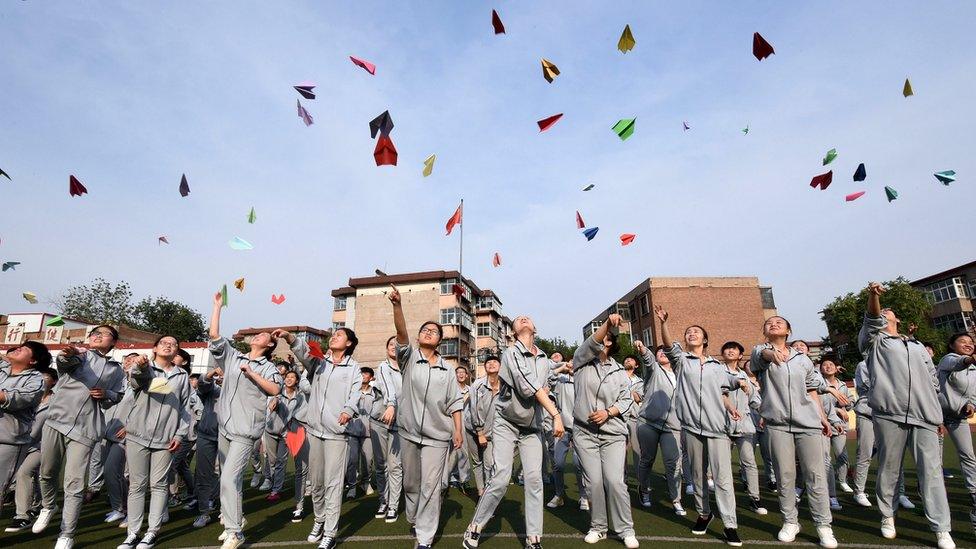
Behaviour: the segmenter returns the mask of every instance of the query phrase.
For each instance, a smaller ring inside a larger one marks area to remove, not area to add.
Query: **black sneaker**
[[[411,525],[409,531],[410,535],[416,537],[416,530],[415,526]]]
[[[302,522],[303,516],[303,511],[300,509],[295,509],[292,514],[292,517],[291,522],[295,523],[299,523]]]
[[[385,523],[395,523],[398,519],[398,513],[396,508],[391,507],[387,509],[385,517]],[[416,532],[411,532],[414,533]]]
[[[32,523],[29,519],[15,519],[3,530],[8,533],[13,533],[22,531],[31,527]]]
[[[536,542],[526,543],[526,549],[542,549],[542,545],[541,542]]]
[[[336,541],[334,537],[330,536],[324,536],[318,546],[318,549],[333,549],[336,545]]]
[[[387,505],[385,502],[381,502],[377,510],[374,515],[374,518],[385,518],[387,513]]]
[[[429,545],[422,545],[418,544],[416,549],[431,549],[431,546]]]
[[[692,534],[697,535],[703,535],[706,533],[708,526],[710,522],[713,518],[713,514],[709,513],[708,515],[701,515],[697,518],[696,522],[691,531]]]
[[[315,543],[321,540],[324,532],[324,523],[322,522],[315,521],[312,529],[307,537],[307,543]]]
[[[727,544],[734,547],[739,547],[743,545],[741,540],[738,535],[737,529],[733,528],[725,528],[724,532]]]
[[[464,534],[462,541],[462,547],[466,549],[476,549],[479,544],[480,533],[475,531],[467,530]]]
[[[778,488],[777,482],[775,481],[771,481],[767,483],[767,487],[770,491],[775,492],[777,492]]]

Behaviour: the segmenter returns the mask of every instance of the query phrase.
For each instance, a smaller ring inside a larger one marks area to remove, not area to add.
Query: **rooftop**
[[[959,271],[976,268],[976,260],[968,263],[942,271],[911,282],[912,285],[923,285],[936,282],[953,274]]]

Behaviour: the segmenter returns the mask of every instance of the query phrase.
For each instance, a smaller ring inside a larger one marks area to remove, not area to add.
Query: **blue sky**
[[[582,324],[647,276],[759,275],[801,338],[818,338],[826,332],[817,312],[834,297],[878,278],[919,277],[971,260],[976,62],[970,28],[976,7],[968,3],[916,3],[600,2],[359,2],[333,2],[15,2],[1,5],[0,165],[14,180],[0,179],[0,260],[23,263],[0,277],[0,311],[42,310],[19,297],[28,290],[48,299],[95,277],[129,281],[137,297],[165,294],[207,313],[213,289],[245,275],[247,293],[233,293],[223,329],[286,323],[330,327],[333,289],[378,267],[390,273],[457,267],[457,239],[444,236],[444,222],[465,198],[465,275],[502,296],[507,314],[533,315],[543,335],[578,339]],[[400,166],[375,167],[367,122],[389,108]],[[838,148],[834,184],[824,193],[807,186],[829,148]],[[316,81],[317,100],[302,102],[316,120],[307,129],[296,116],[294,83]],[[755,30],[772,43],[777,53],[760,64],[750,53]],[[637,116],[636,133],[623,143],[609,129],[618,119]],[[638,46],[624,56],[615,47],[624,25],[631,24]],[[601,232],[588,244],[575,228],[576,209]],[[550,85],[541,76],[540,57],[553,61],[563,73]],[[67,194],[68,174],[75,174],[90,190],[82,199]],[[955,169],[960,179],[948,188],[936,183],[932,172]],[[559,112],[566,114],[550,131],[539,134],[535,121]],[[377,64],[375,77],[349,63],[352,54]],[[236,235],[253,242],[253,251],[232,251],[226,243]],[[508,34],[492,34],[490,9],[498,9]],[[432,152],[438,156],[432,177],[421,177],[422,162]],[[867,164],[867,182],[850,181],[859,161]],[[633,245],[621,248],[617,236],[625,231],[639,235]],[[182,199],[176,189],[185,172],[193,193]],[[909,76],[917,94],[905,100],[900,91]],[[885,184],[901,193],[892,205],[883,198]],[[857,202],[844,203],[844,194],[867,190]],[[270,294],[286,293],[285,305],[272,305]],[[502,255],[502,268],[490,266],[495,251]],[[245,223],[253,205],[258,223]]]

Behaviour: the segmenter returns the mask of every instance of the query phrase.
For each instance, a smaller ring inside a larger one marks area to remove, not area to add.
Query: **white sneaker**
[[[121,529],[127,529],[127,519],[123,519],[118,523],[118,527]]]
[[[831,497],[833,498],[829,498],[829,505],[831,510],[837,511],[842,509],[841,505],[836,497]]]
[[[820,540],[820,546],[826,549],[834,549],[838,547],[838,543],[834,535],[830,525],[818,525],[816,529]]]
[[[627,536],[622,539],[624,544],[627,549],[637,549],[639,546],[639,542],[635,536]]]
[[[557,495],[552,498],[546,505],[549,508],[553,509],[563,506],[564,502],[563,498]]]
[[[790,543],[795,541],[796,535],[800,532],[800,527],[798,523],[784,523],[777,536],[778,540],[785,543]]]
[[[40,534],[45,530],[57,509],[50,509],[42,508],[32,527],[32,532],[35,534]],[[60,537],[58,541],[60,543]]]
[[[116,522],[122,520],[126,518],[126,514],[114,510],[106,515],[104,522],[107,523],[111,523]]]
[[[898,499],[899,507],[907,509],[915,509],[915,506],[907,496],[901,495]]]
[[[229,535],[229,531],[225,530],[217,537],[218,541],[222,542],[226,540]]]
[[[713,479],[709,478],[708,480],[707,478],[707,484],[710,491],[714,491],[714,487],[715,487]]]
[[[602,540],[606,539],[607,535],[606,532],[601,532],[590,530],[584,538],[584,541],[589,544],[593,544],[597,543]]]
[[[894,517],[887,517],[881,519],[881,532],[882,536],[886,539],[895,539],[897,534],[896,532],[895,525]]]
[[[579,509],[583,511],[588,511],[590,510],[590,506],[587,498],[580,498],[579,501]]]
[[[265,479],[258,489],[261,491],[268,491],[271,489],[272,485],[270,479]]]
[[[841,482],[840,484],[839,482],[839,487],[846,493],[853,493],[854,491],[847,482]]]
[[[201,514],[193,523],[193,528],[201,528],[206,526],[210,521],[208,514]]]
[[[374,494],[375,493],[373,487],[369,484],[367,484],[366,487],[365,495],[369,496]]]
[[[867,495],[863,492],[859,492],[854,494],[854,501],[859,505],[863,507],[871,507],[872,505]]]
[[[691,484],[687,484],[685,490],[685,494],[688,495],[693,495],[694,493],[694,486]]]
[[[939,549],[955,549],[956,546],[949,532],[937,532],[937,545]]]
[[[241,546],[244,542],[244,538],[241,534],[229,535],[226,540],[222,543],[221,549],[236,549]]]
[[[168,522],[170,518],[168,508],[164,510],[161,518],[161,522],[164,524]]]
[[[73,545],[73,538],[65,537],[62,536],[58,538],[56,542],[55,549],[72,549]]]
[[[262,476],[258,474],[254,474],[250,482],[250,487],[252,488],[256,488],[261,485],[262,481]]]
[[[651,495],[650,491],[641,491],[639,495],[640,502],[643,507],[648,508],[652,507],[652,502]]]
[[[673,503],[673,508],[676,515],[682,516],[686,516],[688,514],[687,513],[682,506],[680,502],[681,501],[676,501],[674,502]]]

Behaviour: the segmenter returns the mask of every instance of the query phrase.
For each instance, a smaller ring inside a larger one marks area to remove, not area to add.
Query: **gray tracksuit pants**
[[[556,496],[565,497],[565,478],[566,458],[569,451],[573,449],[573,460],[576,471],[577,486],[580,498],[588,498],[587,488],[585,484],[582,466],[580,465],[578,453],[574,448],[573,439],[573,429],[568,429],[563,436],[555,440],[554,449],[553,476]]]
[[[311,486],[311,492],[315,522],[324,523],[323,535],[335,537],[337,533],[338,521],[340,515],[343,491],[343,483],[346,471],[349,448],[349,442],[344,439],[321,439],[315,436],[309,436],[309,462]]]
[[[271,483],[271,493],[279,493],[283,490],[283,486],[288,455],[288,449],[283,437],[278,437],[265,433],[263,437],[263,443],[268,465],[268,472]]]
[[[26,456],[30,445],[26,444],[17,445],[11,444],[0,444],[0,497],[2,497],[13,482],[18,468],[23,460]]]
[[[737,448],[739,460],[739,468],[740,476],[744,481],[747,487],[749,497],[752,499],[760,499],[758,469],[755,457],[755,434],[745,434],[740,436],[731,437],[731,443]]]
[[[205,514],[213,509],[214,500],[219,491],[219,485],[216,472],[218,449],[217,441],[200,436],[197,440],[196,460],[194,473],[195,491],[198,503],[198,508],[201,514]]]
[[[869,469],[872,460],[875,453],[876,440],[874,423],[872,417],[862,415],[857,418],[856,429],[857,444],[855,470],[855,493],[865,493]],[[903,468],[899,474],[898,495],[905,495],[904,478]]]
[[[629,472],[633,474],[635,479],[639,479],[639,471],[641,452],[638,433],[638,425],[642,423],[635,417],[627,419],[628,431],[628,446],[633,455],[633,469]]]
[[[967,420],[957,421],[949,422],[945,424],[949,436],[956,447],[961,469],[963,473],[966,487],[970,494],[976,493],[976,455],[974,455],[973,437]]]
[[[379,426],[374,422],[371,426],[370,435],[373,442],[374,460],[377,472],[377,487],[382,500],[395,509],[398,509],[402,491],[403,473],[401,458],[401,446],[399,432]]]
[[[649,490],[650,476],[659,446],[661,451],[664,463],[665,480],[671,502],[680,501],[681,497],[681,461],[680,432],[659,429],[643,422],[639,422],[637,430],[637,437],[640,447],[640,458],[638,466],[638,481],[641,491]]]
[[[225,530],[231,534],[242,533],[243,521],[242,497],[243,491],[243,475],[255,445],[254,441],[247,440],[231,439],[222,434],[218,434],[218,459],[220,463],[220,500]]]
[[[415,526],[417,543],[421,545],[431,545],[438,527],[441,504],[441,481],[449,447],[422,445],[401,437],[400,443],[403,472],[403,484],[405,499],[405,510],[407,521]]]
[[[874,418],[874,425],[878,443],[878,458],[879,462],[876,489],[878,507],[882,517],[893,517],[898,507],[897,500],[897,485],[906,449],[910,449],[914,458],[925,514],[933,532],[947,532],[951,531],[950,514],[942,472],[942,456],[939,450],[938,434],[935,430],[895,422],[880,418]]]
[[[756,432],[756,438],[763,462],[763,467],[766,477],[769,482],[776,482],[776,478],[775,469],[772,458],[769,441],[768,430],[765,430]]]
[[[126,462],[129,472],[129,490],[127,510],[127,529],[129,535],[138,535],[142,529],[147,489],[150,493],[150,500],[147,532],[158,532],[162,524],[162,519],[167,509],[168,499],[168,479],[174,456],[166,449],[151,449],[130,440],[125,443]]]
[[[101,444],[103,469],[105,473],[105,486],[107,490],[111,510],[124,513],[126,508],[126,502],[128,495],[128,483],[125,478],[126,460],[125,445],[105,440]]]
[[[310,445],[307,438],[293,459],[295,472],[295,499],[296,509],[300,510],[304,510],[304,501],[306,493],[306,486],[309,473],[309,465]]]
[[[73,538],[81,509],[85,487],[85,476],[89,463],[92,447],[66,437],[52,427],[45,425],[42,430],[41,453],[41,465],[39,475],[43,509],[56,509],[57,484],[62,464],[64,465],[63,485],[64,493],[61,527],[61,536]]]
[[[99,491],[103,488],[105,483],[104,470],[104,454],[101,450],[102,445],[108,441],[102,440],[94,447],[89,460],[88,469],[88,480],[87,485],[89,490],[95,491]]]
[[[195,440],[184,440],[179,449],[174,455],[168,482],[171,491],[174,495],[178,493],[179,485],[181,480],[188,494],[192,495],[195,490],[195,484],[190,467],[191,462],[195,453]]]
[[[492,433],[493,445],[494,474],[490,478],[484,494],[479,500],[469,528],[480,532],[492,516],[507,491],[513,468],[515,452],[519,452],[523,470],[526,526],[525,533],[527,537],[539,536],[543,535],[544,496],[543,492],[542,471],[544,448],[542,432],[522,430],[497,414],[494,421]]]
[[[795,489],[797,484],[797,459],[803,475],[803,485],[807,491],[808,503],[813,521],[818,525],[829,525],[832,521],[829,505],[828,486],[823,460],[826,438],[819,432],[791,432],[771,428],[766,430],[770,438],[771,451],[779,484],[778,490],[780,507],[785,523],[798,524],[798,516]]]
[[[591,531],[608,532],[608,516],[618,536],[623,537],[635,535],[629,495],[624,475],[628,447],[625,437],[602,436],[577,426],[574,430],[574,449],[585,473],[585,483],[590,495]]]
[[[686,446],[686,435],[682,431],[679,441],[681,445],[682,464],[681,468],[682,474],[682,480],[685,485],[692,485],[693,481],[691,473],[691,464],[690,464]]]
[[[696,510],[699,515],[708,515],[711,511],[709,500],[709,490],[706,478],[707,471],[711,471],[715,487],[715,496],[719,515],[726,528],[737,528],[736,504],[731,469],[731,449],[729,437],[712,438],[685,432],[684,435],[694,490]]]
[[[468,483],[471,478],[471,461],[468,455],[469,435],[466,430],[463,433],[463,443],[461,448],[456,450],[452,448],[449,452],[442,480],[442,488],[446,489],[449,485],[452,476],[456,476],[459,482],[464,483]]]
[[[372,442],[370,438],[366,437],[349,436],[347,440],[349,447],[345,475],[345,485],[350,486],[358,483],[361,481],[368,482],[374,470],[373,465],[374,464],[373,457]],[[360,478],[360,463],[365,459],[366,474],[364,478]]]
[[[828,483],[828,493],[831,498],[836,498],[836,484],[839,482],[846,482],[846,478],[848,470],[848,459],[846,447],[846,434],[834,435],[830,437],[829,441],[825,441],[825,464]]]
[[[36,451],[28,453],[21,463],[16,474],[16,481],[15,500],[16,510],[15,519],[28,519],[30,512],[38,503],[36,486],[40,468],[40,452]]]
[[[471,467],[473,477],[479,494],[483,493],[487,484],[487,480],[491,475],[490,468],[486,467],[486,462],[490,462],[490,457],[486,456],[487,448],[483,449],[478,445],[477,434],[466,430],[464,439],[467,457]],[[487,447],[491,447],[490,440]]]

